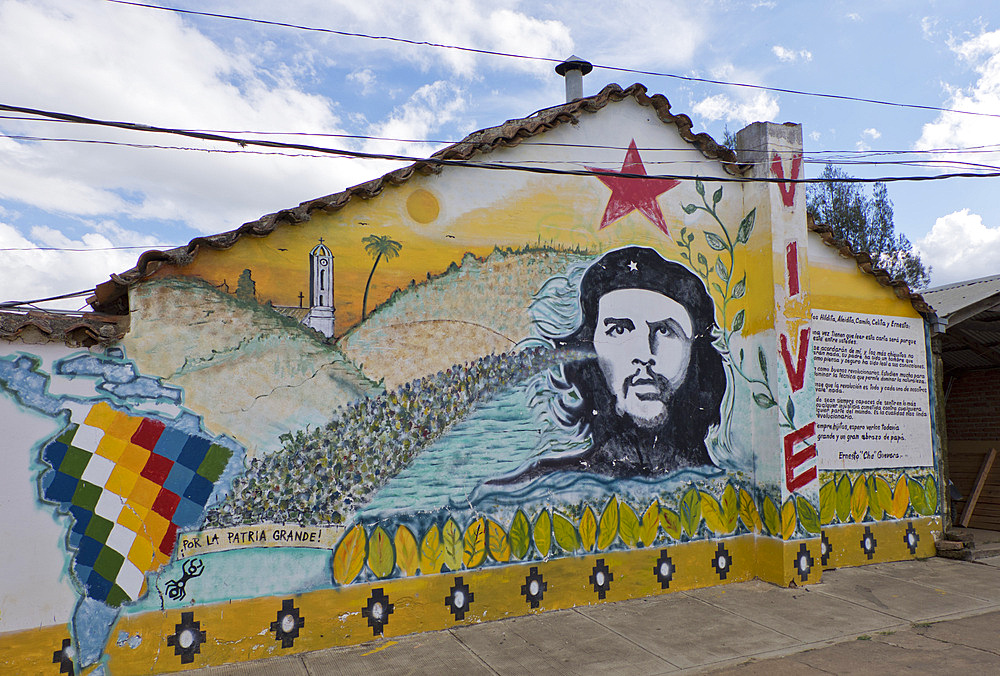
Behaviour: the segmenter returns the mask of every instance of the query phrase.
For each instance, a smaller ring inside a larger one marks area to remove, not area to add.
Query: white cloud
[[[99,249],[111,247],[135,246],[150,248],[162,243],[149,236],[123,229],[113,222],[92,223],[87,231],[75,240],[50,227],[36,226],[26,235],[12,225],[0,221],[0,248],[25,249],[20,251],[3,251],[4,265],[0,267],[0,301],[15,300],[22,301],[53,296],[89,288],[108,279],[108,271],[122,271],[134,265],[141,250],[49,251],[44,248],[79,249]],[[44,306],[75,310],[85,306],[85,297],[47,303]]]
[[[0,63],[20,65],[0,69],[0,90],[33,107],[171,127],[230,130],[271,130],[346,133],[340,118],[361,120],[314,90],[315,63],[346,54],[355,63],[381,62],[405,52],[411,62],[444,64],[454,72],[476,78],[475,66],[483,57],[453,50],[417,49],[393,43],[341,39],[330,55],[323,55],[323,39],[296,42],[296,55],[278,54],[274,43],[240,37],[224,48],[177,15],[86,0],[6,0],[0,3]],[[227,230],[263,214],[370,179],[393,167],[385,164],[254,155],[130,149],[74,144],[34,144],[4,139],[0,151],[0,196],[43,209],[84,216],[126,216],[179,221],[202,233]],[[433,42],[470,45],[507,52],[562,57],[571,52],[569,29],[559,21],[537,19],[517,10],[512,0],[431,0],[419,3],[302,1],[281,17],[311,25],[333,25],[369,33],[418,37]],[[233,146],[105,129],[10,122],[2,126],[9,132],[41,136],[64,134],[68,137],[235,150]],[[420,138],[414,131],[432,126],[396,109],[381,126],[386,131],[400,130],[405,138]],[[550,62],[491,58],[489,66],[535,73],[555,81]],[[364,66],[347,76],[366,94],[378,85],[378,69]],[[269,4],[247,2],[238,14],[273,17]],[[441,120],[455,120],[456,109],[438,110]],[[351,147],[349,140],[315,144]],[[379,60],[365,57],[380,50]],[[408,148],[406,154],[419,154],[420,149]]]
[[[505,7],[497,7],[498,3],[479,0],[426,0],[418,3],[390,3],[382,17],[396,15],[384,29],[391,34],[414,36],[430,42],[472,47],[501,52],[553,58],[567,57],[572,50],[572,41],[568,27],[560,21],[537,19]],[[474,53],[455,50],[428,50],[436,53],[422,52],[417,58],[444,62],[457,76],[475,77],[483,57]],[[545,62],[517,59],[502,59],[502,68],[532,73],[539,77],[548,77],[552,66]],[[497,65],[491,60],[491,66]]]
[[[871,150],[871,147],[867,141],[870,140],[878,140],[881,136],[881,132],[875,128],[865,128],[861,134],[862,138],[855,143],[856,150],[860,152],[865,152]]]
[[[560,59],[570,54],[574,46],[568,26],[562,20],[539,18],[519,10],[517,0],[423,0],[419,2],[400,2],[396,0],[300,0],[282,5],[280,12],[276,12],[274,2],[248,2],[241,0],[228,3],[242,15],[279,16],[286,21],[312,26],[335,27],[339,30],[394,37],[494,51]],[[416,49],[406,44],[358,39],[331,38],[325,41],[327,47],[338,52],[345,61],[386,64],[387,60],[413,62],[426,69],[444,65],[452,74],[473,79],[482,64],[488,63],[490,68],[533,74],[539,77],[550,77],[551,63],[519,59],[499,59],[466,51],[447,49]],[[550,15],[560,16],[560,12],[553,10]]]
[[[925,39],[932,39],[937,33],[936,29],[940,18],[927,16],[921,18],[920,24],[922,33]]]
[[[299,87],[283,69],[262,68],[252,52],[225,51],[170,13],[131,10],[106,3],[8,0],[0,5],[0,63],[31,64],[27,67],[0,69],[0,91],[15,93],[17,99],[37,108],[172,127],[233,130],[278,130],[341,133],[333,102]],[[3,197],[61,213],[88,216],[126,216],[180,221],[201,232],[224,231],[265,213],[350,183],[343,163],[281,157],[138,149],[68,143],[5,141],[0,152],[0,193]],[[214,145],[191,140],[82,126],[9,122],[3,127],[23,134],[234,150],[235,146]]]
[[[947,86],[949,97],[944,106],[952,109],[995,114],[1000,108],[1000,30],[986,32],[963,42],[954,42],[949,46],[959,59],[969,64],[978,76],[975,82],[967,88]],[[924,125],[921,136],[915,144],[915,149],[924,150],[942,148],[963,148],[1000,143],[1000,122],[997,118],[946,112],[941,114],[932,122]],[[961,158],[975,162],[972,158]],[[950,159],[959,159],[952,155]]]
[[[446,81],[438,81],[419,88],[408,101],[394,110],[387,120],[374,126],[371,135],[391,139],[421,139],[450,122],[466,109],[467,105],[462,89]],[[418,144],[389,141],[368,141],[365,151],[389,154],[401,154],[411,156],[425,156],[433,153],[436,148],[430,144]]]
[[[966,208],[938,218],[930,231],[921,239],[914,243],[925,263],[933,267],[933,286],[993,275],[1000,273],[1000,226],[990,227],[984,224],[981,216],[972,213]]]
[[[376,74],[369,68],[364,68],[349,73],[346,77],[347,80],[360,88],[362,94],[368,96],[376,90]]]
[[[861,18],[860,14],[854,12],[850,12],[846,16],[849,20],[854,21],[856,22],[861,21],[862,16]]]
[[[709,69],[709,74],[712,79],[721,80],[734,80],[737,78],[736,71],[736,66],[731,62],[724,62],[715,65]]]
[[[808,62],[812,60],[812,56],[811,52],[805,49],[797,51],[778,45],[774,45],[771,50],[779,60],[786,63],[794,62],[801,59],[803,61]]]
[[[822,135],[820,132],[813,130],[815,131],[811,131],[808,135],[811,140],[815,142],[819,141]]]
[[[756,121],[771,121],[777,118],[780,110],[777,97],[768,91],[740,88],[729,89],[727,93],[716,94],[691,102],[691,112],[695,118],[708,122],[720,120],[740,125],[744,125]],[[758,71],[726,61],[713,64],[708,70],[710,79],[753,84],[763,84],[762,74]]]
[[[770,121],[776,118],[780,109],[776,98],[768,92],[758,91],[751,94],[734,97],[724,94],[713,95],[694,103],[692,110],[694,114],[708,121],[723,120],[727,122],[733,122],[743,125],[756,121]]]
[[[714,9],[711,3],[693,3],[683,0],[620,0],[614,3],[592,3],[583,5],[569,0],[560,0],[555,3],[545,3],[553,9],[553,15],[571,17],[572,39],[577,54],[594,62],[647,70],[652,64],[658,69],[692,65],[700,47],[713,39]],[[644,33],[650,37],[637,43],[637,36]],[[615,77],[629,78],[631,74],[616,74]],[[608,7],[604,12],[597,7]]]
[[[0,0],[0,89],[8,101],[38,108],[170,127],[379,135],[399,138],[456,137],[474,126],[467,113],[470,87],[488,83],[494,94],[476,100],[478,112],[496,122],[512,109],[520,114],[561,100],[562,85],[548,62],[485,56],[462,51],[411,46],[395,42],[324,36],[243,24],[238,26],[94,0]],[[6,200],[5,236],[35,245],[56,238],[56,225],[39,231],[13,212],[58,214],[72,222],[141,219],[175,244],[196,234],[226,231],[264,214],[371,179],[399,163],[168,150],[16,140],[0,136],[0,200]],[[663,69],[689,65],[698,49],[711,37],[712,10],[675,0],[621,0],[610,23],[604,11],[582,11],[568,0],[532,5],[521,0],[424,0],[416,4],[388,0],[299,0],[279,5],[262,0],[217,0],[212,11],[349,31],[556,58],[575,52],[597,63]],[[5,261],[3,290],[10,279],[33,280],[28,289],[40,290],[43,279],[33,271],[33,260],[59,268],[55,292],[83,288],[135,264],[135,252],[55,258],[34,254]],[[94,127],[0,120],[4,133],[235,151],[235,146]],[[431,145],[267,136],[271,139],[412,155],[428,155]],[[115,232],[93,226],[68,230],[67,240],[89,246],[83,232],[114,245],[124,244]],[[670,39],[647,40],[636,50],[637,26],[670,26]],[[728,119],[756,118],[754,97],[737,97]],[[375,93],[363,108],[350,98]],[[521,77],[512,86],[497,75]],[[546,100],[542,87],[559,94]]]
[[[85,215],[105,214],[126,208],[124,201],[110,190],[89,184],[72,174],[72,169],[58,170],[54,165],[72,161],[73,152],[66,153],[56,147],[54,157],[40,151],[39,144],[25,143],[0,136],[0,197],[20,201],[32,206]]]
[[[774,45],[771,50],[778,59],[778,61],[794,61],[797,55],[794,50],[788,49],[779,45]]]

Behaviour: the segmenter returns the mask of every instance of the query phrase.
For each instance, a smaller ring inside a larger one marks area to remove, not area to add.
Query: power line
[[[225,154],[250,154],[272,156],[323,158],[323,155],[300,153],[268,152],[242,149],[238,150],[211,148],[202,148],[186,146],[169,146],[153,144],[143,144],[114,141],[90,139],[60,138],[2,134],[3,137],[17,140],[39,142],[63,142],[126,147],[140,149],[170,150]]]
[[[102,120],[64,113],[0,104],[0,110],[33,115],[91,125],[143,132],[171,134],[201,140],[234,143],[243,148],[250,146],[299,150],[352,158],[397,161],[436,166],[452,166],[488,170],[517,171],[550,175],[593,176],[603,175],[609,172],[581,169],[559,169],[551,167],[534,167],[516,164],[505,164],[497,162],[476,162],[435,157],[416,157],[394,154],[365,152],[303,144],[234,137],[127,122]],[[836,180],[847,183],[863,183],[942,180],[956,178],[1000,177],[1000,172],[960,172],[947,174],[911,176],[892,176],[872,178],[849,177]],[[745,183],[756,182],[789,184],[830,182],[826,178],[801,178],[797,179],[764,177],[720,176],[711,178],[712,182],[735,183]],[[655,174],[651,175],[613,172],[619,177],[638,180],[661,179],[686,180],[703,180],[703,176],[680,174]]]
[[[238,150],[134,143],[88,139],[39,137],[18,135],[1,135],[9,139],[39,142],[63,142],[115,146],[142,149],[185,151],[231,155],[254,155],[279,157],[323,159],[350,159],[345,157],[331,158],[327,155],[312,153],[292,153],[243,149]],[[1000,171],[1000,166],[996,165],[945,159],[875,160],[840,158],[811,159],[807,156],[803,163],[813,165],[850,166],[907,166],[927,168],[944,167]],[[609,165],[608,159],[578,159],[572,160],[521,160],[519,164],[497,159],[494,164],[504,166],[550,165],[590,166]],[[647,158],[644,162],[645,167],[677,165],[687,166],[700,164],[716,166],[719,160],[713,159],[652,160]],[[111,250],[119,247],[86,249],[36,248],[0,248],[0,251],[88,251]],[[609,169],[614,170],[618,165],[617,159]],[[766,160],[758,164],[770,164]]]
[[[89,139],[43,137],[5,134],[1,136],[16,140],[39,142],[62,142],[114,146],[144,149],[186,151],[233,155],[243,154],[299,158],[330,159],[326,155],[311,153],[291,153],[242,149],[238,150],[184,146],[172,146]],[[882,160],[878,161],[859,159],[836,158],[828,159],[811,159],[807,156],[804,162],[808,164],[855,166],[874,166],[891,165],[933,167],[938,165],[943,166],[976,168],[1000,171],[1000,166],[944,159]],[[587,165],[608,164],[608,159],[578,159],[572,160],[521,160],[520,165],[542,164],[551,165]],[[679,160],[645,160],[644,165],[651,166],[706,164],[717,165],[719,160],[709,159],[683,159]],[[514,164],[501,160],[496,160],[494,164],[503,165]],[[766,160],[762,164],[770,164]]]
[[[113,3],[190,15],[224,19],[299,30],[375,40],[397,42],[412,45],[454,50],[484,55],[537,61],[558,64],[563,60],[547,57],[533,56],[394,37],[344,31],[216,13],[205,12],[155,5],[127,0],[106,0]],[[1000,114],[955,109],[926,105],[895,102],[878,99],[800,90],[694,77],[662,72],[641,70],[593,63],[594,68],[618,72],[669,78],[683,81],[760,90],[778,93],[806,96],[936,112],[943,112],[986,117],[1000,117]]]
[[[84,252],[126,250],[133,250],[168,249],[177,248],[183,245],[149,245],[147,246],[122,246],[100,247],[85,248],[43,247],[10,247],[0,248],[0,251],[8,252],[25,251],[33,251]]]
[[[0,308],[9,308],[26,305],[31,305],[36,303],[73,298],[94,294],[95,288],[90,288],[81,291],[44,298],[36,299],[28,301],[7,301],[0,303]]]
[[[231,155],[253,155],[298,158],[330,159],[328,155],[312,153],[291,153],[243,149],[239,150],[151,144],[143,144],[104,140],[43,137],[6,134],[1,136],[9,139],[37,142],[62,142],[113,146],[143,149],[185,151]],[[1000,166],[996,165],[945,159],[873,160],[841,158],[810,159],[805,152],[804,164],[843,166],[908,166],[929,168],[946,167],[1000,171]],[[610,163],[607,159],[578,159],[572,160],[521,160],[519,164],[497,159],[493,164],[514,167],[532,165],[586,165],[591,166]],[[698,164],[717,165],[719,160],[710,159],[653,160],[645,159],[644,166],[694,165]],[[42,248],[10,249],[0,248],[0,251],[41,250],[75,251],[94,251],[103,249],[50,249]],[[894,153],[864,153],[858,157],[885,155]],[[770,164],[766,160],[758,164]],[[613,164],[618,167],[617,159]],[[345,157],[332,159],[350,159]]]
[[[459,142],[454,140],[434,139],[408,139],[355,134],[320,132],[272,131],[251,130],[185,129],[189,131],[220,134],[248,134],[264,136],[293,136],[316,137],[399,142],[404,143],[439,144],[453,144]],[[29,116],[0,115],[0,119],[23,121],[58,123],[74,123],[70,120],[54,119],[41,119]],[[579,147],[612,148],[619,148],[616,146],[590,146],[579,144]],[[545,145],[562,146],[577,146],[578,144],[550,143]],[[625,145],[621,149],[626,149]]]
[[[804,161],[808,163],[847,163],[854,162],[851,157],[861,158],[900,155],[945,155],[1000,154],[1000,145],[985,145],[966,148],[938,148],[923,150],[833,150],[803,151]],[[181,146],[169,146],[154,144],[142,144],[108,140],[47,137],[0,133],[4,137],[16,140],[40,142],[71,142],[130,147],[142,149],[156,149],[244,154],[280,155],[292,157],[317,157],[313,154],[270,153],[246,150],[227,150]],[[444,144],[457,145],[463,141],[426,140],[354,135],[245,131],[231,131],[196,129],[184,129],[190,131],[218,134],[231,134],[240,133],[264,135],[275,135],[322,136],[429,145]],[[582,149],[611,150],[627,150],[629,146],[590,144],[556,143],[538,141],[532,145]],[[656,146],[638,146],[638,150],[654,152],[675,149]],[[66,120],[54,120],[25,117],[20,119],[53,122],[70,122]],[[669,163],[698,162],[703,160],[678,160]],[[590,164],[598,160],[581,160]],[[696,148],[689,148],[690,152],[697,152]],[[871,162],[878,165],[883,162]],[[738,147],[734,152],[740,152]]]
[[[987,154],[1000,153],[1000,144],[988,144],[988,145],[948,148],[911,149],[901,150],[888,149],[878,150],[832,150],[810,151],[803,152],[805,156],[837,155],[865,157],[900,155],[934,155],[957,154],[963,155],[970,154]]]
[[[807,160],[803,161],[808,164],[817,164],[841,166],[910,166],[931,168],[936,166],[949,167],[966,167],[1000,171],[1000,166],[989,164],[966,162],[955,159],[915,159],[893,160],[866,160],[862,159],[856,160],[847,159],[831,160]]]
[[[237,134],[247,134],[261,136],[294,136],[332,138],[428,145],[458,145],[465,139],[415,139],[339,133],[245,130],[225,130],[198,128],[185,128],[184,131],[226,135]],[[803,151],[804,159],[813,156],[840,155],[863,157],[893,155],[987,154],[1000,153],[1000,144],[986,144],[977,146],[899,150],[893,149],[872,150],[832,149]],[[10,139],[35,141],[74,141],[84,143],[131,146],[142,148],[187,150],[206,150],[199,148],[166,146],[94,140],[56,138],[5,134]],[[543,141],[533,141],[533,145],[551,147],[609,150],[627,150],[629,146],[619,145],[570,143]],[[69,124],[77,124],[71,120],[20,116],[0,115],[0,119]],[[637,146],[640,151],[661,151],[674,149],[658,146]],[[307,157],[313,155],[288,155],[295,157]],[[736,153],[742,149],[731,148]],[[692,152],[698,152],[693,148],[688,148]],[[241,151],[227,151],[236,153]]]
[[[85,303],[79,310],[73,310],[57,308],[44,308],[26,302],[25,304],[13,307],[4,308],[5,311],[23,314],[32,310],[36,310],[47,315],[53,315],[67,317],[88,317],[99,316],[104,313],[97,313],[92,311],[84,310],[90,305]]]

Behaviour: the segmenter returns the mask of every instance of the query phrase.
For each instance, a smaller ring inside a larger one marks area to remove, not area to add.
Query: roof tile
[[[891,287],[897,297],[903,300],[909,300],[915,309],[922,314],[933,313],[933,309],[920,294],[913,291],[903,279],[893,279],[889,273],[875,264],[871,256],[866,252],[856,252],[845,242],[836,237],[832,228],[824,224],[816,223],[810,215],[807,220],[809,229],[819,235],[825,243],[837,249],[842,256],[854,259],[861,270],[867,274],[874,276],[880,285]]]
[[[93,313],[70,314],[35,310],[25,312],[11,311],[0,311],[0,339],[12,342],[22,342],[28,344],[61,343],[69,345],[86,347],[111,344],[123,338],[128,328],[128,317]]]
[[[719,160],[729,174],[742,175],[749,166],[737,162],[735,153],[718,143],[706,133],[692,133],[692,119],[684,114],[671,113],[669,100],[661,94],[647,95],[645,86],[637,83],[623,89],[618,84],[609,84],[598,94],[540,110],[524,118],[508,120],[500,125],[472,132],[464,139],[433,154],[430,159],[468,160],[499,148],[511,147],[563,124],[576,122],[582,113],[595,113],[610,104],[631,97],[640,105],[651,107],[662,122],[675,125],[681,137],[699,149],[706,158]],[[127,314],[127,288],[149,276],[163,264],[184,265],[190,262],[202,247],[219,250],[230,248],[244,236],[266,236],[280,226],[306,223],[316,211],[333,212],[343,207],[355,198],[370,199],[380,194],[386,185],[402,185],[417,172],[423,175],[440,172],[443,166],[423,160],[337,193],[303,202],[297,207],[269,214],[229,232],[193,239],[185,246],[166,251],[152,250],[143,253],[134,268],[120,274],[111,274],[111,280],[97,286],[95,294],[87,300],[96,310]],[[838,249],[842,255],[856,260],[861,271],[874,276],[881,285],[891,287],[899,298],[911,301],[915,309],[922,313],[934,312],[924,299],[900,280],[893,280],[887,272],[877,267],[867,253],[854,251],[845,243],[834,238],[832,229],[809,218],[809,228],[821,236],[824,242]]]
[[[704,133],[692,133],[692,120],[687,115],[670,113],[670,102],[661,94],[646,96],[646,87],[637,83],[623,89],[618,84],[609,84],[596,95],[538,111],[525,118],[509,120],[500,125],[471,133],[464,139],[433,154],[430,158],[444,160],[469,160],[476,156],[491,152],[496,148],[515,147],[523,141],[563,124],[576,122],[582,113],[594,113],[613,103],[631,97],[640,105],[652,107],[662,122],[676,125],[681,137],[699,149],[708,159],[719,159],[730,174],[741,175],[747,166],[738,164],[734,153]],[[147,277],[163,264],[183,265],[190,262],[201,247],[219,250],[230,248],[244,236],[266,236],[282,225],[300,224],[309,220],[314,211],[332,212],[340,209],[354,198],[369,199],[378,196],[387,185],[402,185],[416,173],[427,174],[440,172],[443,166],[423,161],[412,164],[337,193],[303,202],[296,208],[282,210],[245,224],[234,230],[210,236],[193,238],[186,246],[167,251],[149,250],[141,255],[135,267],[118,275],[112,275],[111,280],[99,285],[88,301],[96,310],[127,312],[126,290],[129,286]]]

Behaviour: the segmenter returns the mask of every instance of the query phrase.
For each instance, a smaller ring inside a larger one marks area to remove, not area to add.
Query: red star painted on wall
[[[647,175],[634,139],[632,139],[621,170],[617,172],[591,167],[587,168],[603,175],[597,176],[612,192],[601,221],[600,230],[631,212],[637,210],[658,227],[669,237],[671,236],[657,200],[658,196],[678,185],[680,181],[673,179],[660,179],[656,178],[642,179],[621,177],[617,174],[634,174]]]

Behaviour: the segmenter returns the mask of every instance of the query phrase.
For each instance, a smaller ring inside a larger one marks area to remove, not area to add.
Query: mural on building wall
[[[333,561],[333,581],[343,585],[367,574],[382,577],[463,569],[521,559],[749,532],[763,532],[786,538],[819,534],[818,504],[799,494],[783,500],[776,485],[770,491],[751,480],[753,456],[745,436],[730,433],[737,407],[779,407],[763,347],[752,348],[743,337],[747,283],[740,252],[754,232],[755,211],[746,212],[736,225],[725,225],[722,186],[709,193],[701,180],[694,187],[700,203],[682,204],[684,214],[704,213],[712,229],[678,228],[673,262],[651,247],[625,246],[603,253],[545,245],[500,250],[482,259],[466,256],[444,274],[396,291],[370,314],[362,301],[365,321],[352,327],[337,343],[348,357],[382,345],[361,339],[371,322],[390,327],[411,327],[425,322],[474,323],[467,319],[436,319],[434,301],[454,300],[454,276],[479,277],[468,286],[480,293],[521,292],[512,304],[530,308],[528,326],[502,328],[509,337],[504,349],[408,381],[387,383],[385,392],[345,406],[327,424],[283,433],[281,449],[259,455],[234,483],[232,494],[206,515],[207,530],[275,523],[341,527],[348,531]],[[785,427],[798,423],[789,399],[779,404]],[[374,262],[369,283],[381,256],[370,235],[361,240]],[[377,363],[371,371],[366,358],[358,367],[370,377],[388,380]],[[475,328],[494,328],[496,318],[485,308]],[[612,195],[605,212],[627,213],[626,209]],[[662,231],[663,214],[641,213]],[[522,276],[533,271],[532,284],[514,283],[510,275]],[[450,297],[432,293],[437,284],[452,286]],[[390,240],[385,250],[398,253],[404,244]]]
[[[289,430],[282,451],[260,454],[227,503],[209,517],[213,526],[254,521],[296,522],[302,517],[337,524],[370,500],[390,506],[391,498],[373,492],[389,482],[420,484],[418,466],[406,468],[430,446],[433,453],[447,453],[450,445],[467,447],[479,428],[463,437],[457,422],[473,427],[502,424],[515,400],[525,428],[520,439],[515,423],[504,442],[474,462],[462,458],[462,475],[475,463],[484,468],[442,501],[424,495],[426,505],[439,508],[450,498],[467,503],[469,495],[502,501],[514,483],[520,493],[531,480],[555,471],[589,474],[582,481],[661,477],[687,467],[706,475],[720,475],[705,442],[710,430],[721,439],[721,405],[728,391],[724,352],[731,334],[742,326],[742,311],[732,316],[725,332],[716,326],[716,307],[706,284],[712,280],[726,304],[744,297],[747,282],[731,280],[736,255],[710,266],[685,227],[683,253],[706,261],[698,274],[646,247],[624,247],[599,256],[578,248],[568,251],[546,245],[493,253],[485,262],[475,289],[491,284],[527,295],[513,304],[532,307],[527,327],[499,327],[513,337],[502,350],[407,381],[389,384],[383,394],[348,405],[321,429]],[[412,325],[439,320],[415,319],[407,301],[411,295],[433,296],[425,288],[474,271],[477,260],[467,256],[442,276],[398,291],[368,319],[389,326]],[[360,323],[337,344],[350,357],[380,344],[351,339],[367,327]],[[534,284],[512,286],[504,269],[499,284],[489,279],[496,271],[495,262],[509,263],[514,275],[533,272]],[[266,502],[255,511],[252,498],[241,496],[244,486],[251,495],[282,480],[288,484],[275,490],[284,499]],[[381,244],[368,235],[363,239],[375,262],[368,281],[377,270]],[[300,490],[301,481],[319,471],[314,496]],[[753,226],[752,214],[735,238],[737,245],[748,240]],[[538,482],[537,493],[547,493],[551,481],[568,481],[564,475]],[[649,317],[644,294],[661,301]],[[403,244],[386,238],[386,251],[398,253]],[[645,348],[647,364],[632,369]],[[411,506],[416,495],[408,494],[397,502]],[[491,328],[489,316],[474,328]],[[433,465],[423,480],[434,482]],[[725,453],[730,443],[722,439],[719,453]],[[421,302],[426,317],[435,311]],[[628,441],[632,449],[611,447]],[[711,209],[722,199],[719,190]]]
[[[166,671],[190,664],[325,647],[315,628],[325,617],[348,642],[420,628],[751,578],[756,535],[794,544],[781,557],[799,584],[818,580],[818,570],[852,547],[869,561],[887,551],[885,522],[937,513],[935,475],[931,470],[853,468],[821,474],[816,467],[814,353],[796,242],[788,244],[786,274],[788,330],[775,337],[771,281],[750,260],[764,249],[755,207],[739,188],[703,180],[622,179],[617,173],[647,173],[634,138],[619,172],[608,170],[571,194],[551,193],[544,184],[527,202],[471,210],[467,221],[443,216],[447,205],[426,180],[384,195],[355,214],[331,215],[208,255],[188,269],[166,270],[130,290],[132,328],[119,347],[61,358],[47,374],[29,351],[0,358],[0,385],[24,408],[60,420],[60,431],[36,443],[38,500],[65,516],[67,569],[81,598],[53,664]],[[93,378],[94,397],[53,394],[52,377]],[[272,599],[260,628],[256,612],[226,614],[213,604]],[[510,606],[490,605],[487,573],[500,569]],[[891,546],[914,554],[928,543],[908,524]],[[754,420],[768,415],[775,448],[755,442]],[[426,584],[420,606],[393,584]],[[565,228],[566,203],[590,205]],[[780,187],[784,207],[794,205],[794,184]],[[825,527],[854,524],[844,536]]]
[[[65,545],[69,572],[80,597],[71,622],[78,665],[87,666],[99,659],[121,608],[148,594],[147,574],[156,574],[174,558],[179,532],[199,526],[212,496],[221,495],[220,479],[238,447],[232,440],[214,437],[203,429],[198,418],[178,408],[182,397],[179,389],[161,384],[159,379],[141,375],[117,348],[102,354],[79,353],[56,361],[52,375],[40,370],[40,360],[25,352],[0,359],[0,386],[24,407],[61,420],[61,428],[54,438],[40,442],[37,498],[68,518]],[[96,396],[82,397],[52,393],[50,386],[51,377],[92,379]],[[167,409],[177,415],[135,410],[138,406]]]

